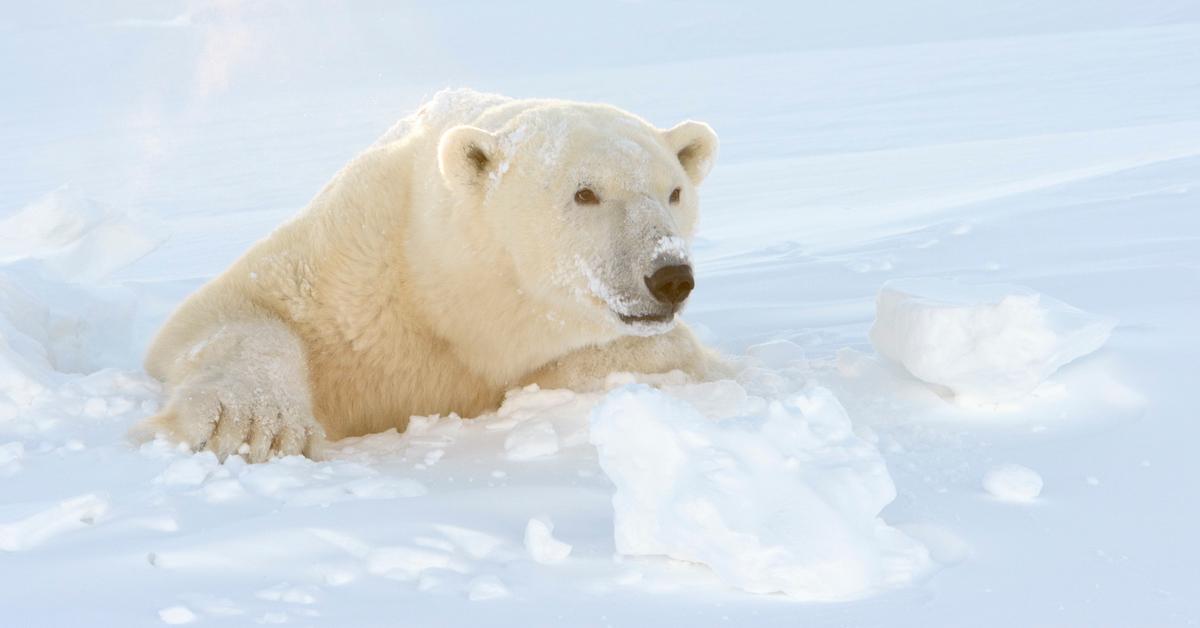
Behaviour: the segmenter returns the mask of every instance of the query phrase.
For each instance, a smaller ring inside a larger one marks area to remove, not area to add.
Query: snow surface
[[[0,67],[7,87],[0,103],[0,519],[0,623],[7,625],[334,625],[784,625],[839,626],[1193,625],[1200,620],[1200,555],[1195,368],[1200,341],[1200,6],[1190,0],[947,3],[939,0],[741,5],[540,2],[423,6],[117,0],[101,3],[14,4],[0,21]],[[722,155],[702,188],[702,227],[692,251],[698,284],[686,317],[704,339],[743,361],[738,381],[690,387],[673,378],[613,377],[613,391],[637,380],[662,387],[651,407],[680,403],[718,424],[749,412],[722,412],[733,397],[781,404],[818,386],[838,398],[856,438],[879,452],[897,496],[877,515],[926,549],[934,565],[921,577],[857,601],[815,603],[731,588],[707,565],[617,554],[611,482],[588,439],[588,417],[610,392],[513,391],[499,411],[475,419],[419,417],[407,434],[384,433],[338,443],[327,462],[291,458],[253,466],[193,455],[158,441],[137,449],[123,438],[127,427],[156,409],[162,390],[139,369],[146,342],[174,305],[305,204],[347,160],[447,84],[503,93],[612,102],[666,128],[688,117],[711,123],[722,138]],[[881,285],[914,276],[972,284],[1013,284],[1119,322],[1103,347],[1060,368],[1027,395],[992,404],[956,404],[875,353],[868,337]],[[1031,503],[994,500],[980,484],[989,471],[1015,461],[1036,470],[1047,488]],[[547,566],[534,560],[524,540],[531,519],[553,521],[553,537],[573,546],[567,559]]]
[[[879,354],[899,364],[922,381],[946,387],[961,401],[1006,401],[1028,395],[1063,365],[1100,348],[1108,338],[1116,322],[1108,318],[1092,315],[1024,287],[1000,285],[966,285],[930,279],[890,281],[883,286],[877,299],[875,320],[868,335]]]

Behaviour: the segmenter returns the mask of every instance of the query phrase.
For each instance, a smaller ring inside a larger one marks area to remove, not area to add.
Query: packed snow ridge
[[[881,355],[902,366],[917,379],[946,388],[960,401],[997,402],[1016,400],[1032,392],[1060,367],[1103,346],[1115,326],[1115,320],[1091,314],[1024,287],[1000,284],[968,285],[937,279],[905,279],[886,282],[877,296],[876,319],[870,331],[871,342]]]
[[[756,593],[782,593],[803,601],[834,601],[858,598],[885,588],[907,584],[931,564],[925,547],[882,521],[879,511],[895,498],[895,488],[878,449],[854,434],[846,413],[830,391],[813,385],[785,399],[771,401],[749,396],[730,382],[743,395],[738,414],[714,420],[687,403],[644,385],[632,385],[611,392],[591,414],[591,442],[598,447],[600,464],[617,488],[614,497],[616,550],[626,555],[658,555],[707,564],[726,584]]]

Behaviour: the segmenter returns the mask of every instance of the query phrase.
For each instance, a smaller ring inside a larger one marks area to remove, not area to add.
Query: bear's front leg
[[[715,351],[702,345],[688,327],[681,322],[667,333],[651,336],[625,336],[604,345],[582,348],[544,366],[529,377],[525,383],[535,383],[544,388],[563,388],[579,390],[592,388],[612,372],[663,373],[680,370],[696,381],[710,381],[730,377],[734,374],[734,368]]]
[[[314,417],[306,360],[300,340],[279,321],[263,320],[223,324],[186,346],[155,348],[175,353],[165,368],[164,378],[169,397],[163,410],[135,428],[134,435],[145,439],[160,433],[173,440],[184,442],[195,451],[210,450],[221,459],[239,452],[251,462],[260,462],[278,455],[304,454],[313,457],[317,448],[324,442],[324,430]]]

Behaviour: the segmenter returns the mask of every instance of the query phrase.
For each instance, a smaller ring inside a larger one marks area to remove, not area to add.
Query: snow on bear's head
[[[562,102],[542,102],[510,118],[493,133],[474,126],[456,126],[443,132],[438,149],[439,169],[449,188],[465,205],[475,208],[496,246],[503,250],[515,270],[521,291],[551,306],[550,318],[562,321],[590,321],[613,333],[647,335],[669,331],[694,286],[689,247],[697,224],[698,202],[696,187],[709,172],[719,144],[714,131],[704,123],[687,121],[663,131],[636,117],[611,106]]]

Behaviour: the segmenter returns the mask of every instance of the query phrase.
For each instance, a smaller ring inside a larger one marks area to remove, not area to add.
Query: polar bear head
[[[543,306],[547,318],[562,325],[586,322],[610,335],[628,334],[647,335],[669,331],[695,285],[689,250],[698,217],[697,185],[705,178],[716,156],[718,141],[712,129],[702,122],[686,121],[664,130],[611,106],[560,102],[540,102],[503,118],[493,131],[470,125],[452,127],[442,134],[438,149],[439,170],[461,209],[481,224],[500,258],[498,264],[511,264],[520,291]]]

